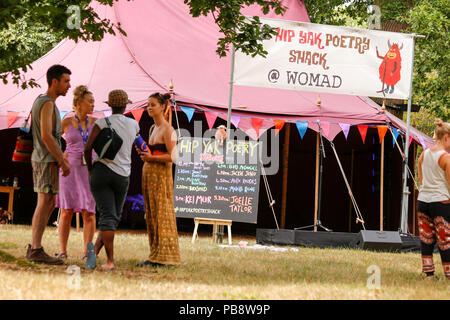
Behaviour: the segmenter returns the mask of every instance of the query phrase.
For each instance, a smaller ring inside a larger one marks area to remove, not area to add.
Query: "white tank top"
[[[438,161],[442,155],[448,153],[444,150],[438,151],[432,151],[429,149],[424,151],[424,156],[422,164],[422,184],[419,188],[419,193],[418,200],[429,203],[432,202],[438,202],[445,201],[450,199],[450,185],[448,184],[445,172],[439,165]]]

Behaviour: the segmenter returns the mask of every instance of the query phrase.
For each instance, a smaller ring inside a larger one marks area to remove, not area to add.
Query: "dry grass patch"
[[[134,265],[148,257],[148,241],[145,233],[138,234],[120,233],[116,236],[115,245],[116,271],[110,272],[100,270],[88,271],[83,270],[82,232],[71,231],[68,248],[69,257],[65,266],[48,266],[31,264],[25,260],[26,244],[32,239],[30,226],[2,225],[0,231],[0,298],[17,299],[215,299],[423,299],[450,299],[449,281],[445,280],[439,255],[435,255],[437,274],[442,279],[438,281],[425,281],[420,272],[421,262],[419,253],[380,253],[356,250],[299,248],[298,252],[277,252],[265,250],[251,250],[219,247],[213,244],[210,237],[202,237],[193,245],[190,235],[181,235],[179,239],[183,264],[178,267],[139,268]],[[48,227],[44,235],[43,245],[48,254],[58,253],[58,239],[55,227]],[[377,290],[367,288],[367,268],[371,265],[377,265],[381,271],[381,288]],[[65,272],[70,265],[79,266],[79,276]],[[99,257],[98,266],[107,260],[103,251]],[[257,242],[247,237],[249,247]],[[234,244],[238,243],[241,239],[234,237]]]

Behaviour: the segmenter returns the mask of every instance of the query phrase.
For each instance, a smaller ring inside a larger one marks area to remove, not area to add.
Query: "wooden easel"
[[[213,225],[213,243],[217,242],[216,241],[216,237],[217,227],[219,225],[228,226],[228,242],[231,246],[232,243],[231,230],[232,221],[230,220],[215,219],[201,218],[194,218],[195,227],[194,230],[192,239],[192,243],[195,243],[195,241],[198,237],[198,228],[199,224],[206,224]]]

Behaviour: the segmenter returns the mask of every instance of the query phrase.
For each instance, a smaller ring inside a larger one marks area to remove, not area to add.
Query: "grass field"
[[[297,247],[298,251],[290,250],[286,252],[232,248],[223,248],[213,244],[210,236],[204,235],[193,245],[189,234],[179,235],[182,265],[178,267],[139,268],[134,265],[148,257],[148,242],[146,234],[121,233],[116,235],[115,246],[116,270],[112,272],[99,270],[83,271],[82,250],[82,233],[72,229],[68,249],[69,258],[64,266],[49,266],[32,264],[25,260],[26,245],[31,240],[31,227],[18,225],[0,225],[0,300],[9,299],[171,299],[201,300],[234,299],[244,300],[251,299],[271,300],[300,299],[385,299],[389,300],[408,299],[450,300],[450,281],[445,280],[439,255],[434,256],[438,280],[425,280],[421,272],[420,253],[380,253],[356,250],[338,249],[318,249]],[[52,255],[58,251],[58,239],[55,227],[47,227],[42,243],[47,253]],[[368,268],[375,264],[380,270],[380,289],[369,288],[367,284],[377,284],[371,280],[374,274],[368,272]],[[233,237],[233,245],[242,240],[248,241],[248,247],[256,244],[255,237]],[[103,250],[99,256],[98,265],[105,262],[106,258]]]

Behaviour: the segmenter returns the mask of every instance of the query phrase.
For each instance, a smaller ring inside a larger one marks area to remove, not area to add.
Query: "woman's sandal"
[[[146,261],[141,262],[137,264],[136,263],[136,267],[152,266],[153,267],[164,266],[164,264],[157,263],[149,261],[150,260],[146,260]]]
[[[66,260],[68,257],[66,253],[58,253],[60,254],[55,254],[56,258],[64,260]]]
[[[104,264],[103,266],[102,264],[101,269],[105,271],[110,271],[111,272],[115,270],[114,266],[113,268],[104,267],[106,266]]]

